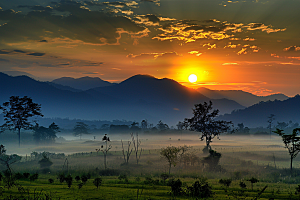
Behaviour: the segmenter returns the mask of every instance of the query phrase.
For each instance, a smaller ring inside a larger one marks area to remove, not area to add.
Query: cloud
[[[0,58],[0,62],[11,62],[9,60]]]
[[[101,44],[105,45],[112,44],[116,44],[120,34],[126,33],[133,37],[147,29],[144,27],[140,26],[130,19],[124,16],[117,16],[110,13],[105,13],[105,11],[93,11],[87,10],[87,5],[73,1],[61,1],[58,3],[53,5],[50,12],[43,10],[42,7],[38,7],[39,11],[33,11],[26,13],[22,13],[11,11],[6,11],[0,10],[0,18],[3,20],[8,20],[7,24],[0,26],[0,36],[2,43],[14,43],[31,40],[31,41],[36,40],[36,41],[45,42],[50,41],[40,38],[69,38],[72,40],[79,40],[86,43]],[[127,6],[132,6],[137,4],[134,0],[129,2],[123,2]],[[56,15],[55,12],[70,13],[66,16]],[[152,20],[153,17],[147,16],[148,20]],[[119,32],[123,29],[122,33]]]
[[[127,58],[131,58],[148,59],[156,59],[161,57],[168,58],[172,58],[179,56],[183,56],[181,55],[180,55],[176,52],[165,52],[161,53],[142,53],[138,55],[135,55],[131,54],[127,55]]]
[[[240,65],[237,63],[225,63],[221,64],[226,66],[227,65]]]
[[[191,51],[187,53],[190,53],[188,54],[199,56],[203,54],[198,51]]]
[[[12,52],[5,50],[0,50],[0,54],[8,54]]]
[[[291,47],[284,48],[283,51],[294,52],[295,51],[299,51],[300,49],[300,47],[294,46],[289,46]]]
[[[44,53],[30,53],[26,55],[39,56],[44,56],[46,54]]]

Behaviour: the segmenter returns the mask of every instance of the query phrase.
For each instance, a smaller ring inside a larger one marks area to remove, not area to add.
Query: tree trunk
[[[21,129],[19,127],[18,131],[18,135],[19,143],[19,148],[20,146],[20,131]]]
[[[104,153],[104,161],[105,171],[107,169],[106,160],[106,153]]]
[[[169,176],[170,174],[171,166],[171,162],[169,165]]]
[[[293,172],[292,166],[293,158],[291,155],[291,160],[290,165],[291,177]]]

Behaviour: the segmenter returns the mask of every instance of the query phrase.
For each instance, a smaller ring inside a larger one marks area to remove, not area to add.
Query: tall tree
[[[274,114],[270,114],[270,116],[268,116],[268,120],[267,123],[268,121],[268,126],[267,127],[269,130],[270,134],[270,138],[271,138],[272,128],[273,122],[275,119],[275,115]]]
[[[5,123],[0,127],[3,129],[16,130],[18,131],[19,147],[20,145],[20,139],[21,129],[27,130],[32,128],[34,126],[27,120],[31,117],[38,116],[43,116],[41,112],[41,105],[34,103],[33,103],[32,99],[26,96],[25,95],[22,99],[18,96],[11,96],[8,102],[3,103],[0,107],[4,115],[4,119]]]
[[[300,132],[300,128],[298,128],[294,129],[292,134],[289,135],[282,132],[284,131],[277,128],[276,131],[273,132],[276,133],[281,136],[284,144],[285,144],[285,148],[287,148],[290,155],[290,170],[292,175],[293,167],[292,169],[293,159],[297,156],[300,151],[300,137],[298,136],[297,136]]]
[[[89,134],[89,130],[88,125],[83,122],[76,122],[76,124],[73,130],[73,132],[74,136],[78,137],[79,136],[81,140],[82,133],[83,134]]]
[[[210,100],[209,103],[205,102],[202,104],[196,104],[194,109],[193,110],[193,117],[189,119],[185,118],[184,122],[184,126],[191,131],[194,131],[201,132],[201,138],[200,136],[201,141],[205,140],[206,144],[206,145],[205,149],[209,152],[211,148],[210,144],[215,137],[219,137],[219,136],[222,132],[226,132],[230,130],[232,125],[233,125],[231,121],[215,120],[219,113],[219,109],[212,110],[212,103]]]

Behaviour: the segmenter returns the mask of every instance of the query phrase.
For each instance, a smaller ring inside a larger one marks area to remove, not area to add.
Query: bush
[[[16,180],[20,180],[20,179],[24,178],[23,174],[19,173],[16,173],[14,176]]]
[[[84,184],[88,181],[88,177],[84,175],[82,177],[81,175],[81,180]]]
[[[73,179],[71,175],[69,174],[66,178],[65,176],[65,180],[67,184],[67,185],[69,189],[72,185]]]
[[[172,180],[169,180],[168,186],[171,186],[171,194],[173,194],[175,196],[179,196],[184,194],[183,190],[182,189],[182,183],[180,179],[177,179],[175,182],[174,179],[170,179]]]
[[[78,176],[75,177],[76,182],[80,181],[81,178]]]
[[[95,178],[93,182],[93,183],[97,188],[98,190],[98,188],[102,183],[102,178]]]
[[[199,182],[201,181],[196,181],[192,186],[187,188],[187,191],[189,195],[190,196],[198,198],[208,198],[213,196],[212,187],[208,185],[209,184],[207,182],[203,184]]]
[[[59,173],[57,178],[61,184],[62,183],[65,181],[65,176],[62,172],[60,175]]]
[[[128,183],[128,178],[126,174],[121,174],[123,175],[119,175],[118,179],[121,181],[124,180],[125,183]]]
[[[49,183],[51,184],[55,181],[53,179],[48,179]]]
[[[36,173],[34,174],[29,177],[30,181],[34,181],[37,180],[39,175]]]
[[[24,178],[28,179],[30,177],[30,173],[23,173]]]

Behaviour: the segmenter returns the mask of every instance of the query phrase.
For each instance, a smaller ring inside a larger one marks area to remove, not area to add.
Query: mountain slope
[[[212,99],[220,99],[225,98],[233,100],[244,106],[248,107],[255,104],[260,102],[261,101],[274,101],[275,99],[280,100],[285,100],[290,98],[283,94],[275,94],[267,96],[257,96],[250,93],[239,90],[212,90],[202,87],[197,89],[198,92]]]
[[[63,78],[56,79],[51,82],[53,83],[71,87],[75,89],[82,90],[87,90],[93,88],[100,87],[104,87],[113,85],[113,84],[107,81],[103,81],[103,80],[97,77],[83,77],[75,79],[76,78],[66,77],[61,77]]]
[[[220,119],[233,121],[235,124],[240,123],[244,123],[245,126],[252,127],[256,127],[261,126],[265,127],[268,125],[267,121],[270,114],[275,114],[275,121],[285,122],[289,122],[291,120],[294,122],[300,122],[300,96],[296,95],[295,97],[282,101],[277,100],[273,101],[261,102],[247,108],[233,112],[230,114],[226,114],[218,118]]]

